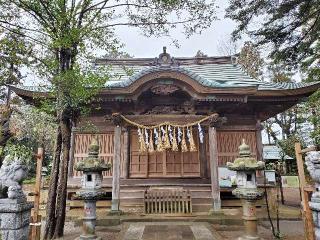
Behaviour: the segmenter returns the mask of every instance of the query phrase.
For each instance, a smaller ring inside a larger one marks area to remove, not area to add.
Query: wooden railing
[[[145,213],[148,214],[162,214],[179,215],[192,214],[192,203],[190,191],[182,188],[151,188],[145,191],[144,201]]]

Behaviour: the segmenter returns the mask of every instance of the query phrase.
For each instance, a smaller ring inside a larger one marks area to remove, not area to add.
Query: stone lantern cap
[[[77,171],[90,172],[98,172],[107,171],[111,169],[111,163],[105,163],[102,159],[98,157],[99,151],[99,146],[97,140],[94,138],[91,143],[89,147],[89,150],[88,157],[84,158],[83,160],[76,163],[75,168]]]
[[[249,171],[262,170],[266,167],[265,166],[264,162],[260,161],[257,161],[256,158],[252,157],[252,156],[249,145],[246,144],[244,138],[242,142],[242,143],[239,147],[239,157],[235,159],[233,163],[229,162],[227,162],[227,166],[229,170],[238,171]]]

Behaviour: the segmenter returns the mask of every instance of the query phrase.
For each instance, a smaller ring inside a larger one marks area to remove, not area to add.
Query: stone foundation
[[[0,199],[0,226],[1,240],[28,240],[31,211],[33,204],[20,199],[11,199],[5,198],[7,199]]]
[[[312,210],[314,226],[315,234],[315,236],[317,240],[320,239],[320,198],[311,198],[311,201],[309,203],[310,209]]]

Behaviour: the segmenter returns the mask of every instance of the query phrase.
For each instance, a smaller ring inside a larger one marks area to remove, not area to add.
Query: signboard
[[[281,177],[282,185],[283,187],[294,188],[299,188],[299,180],[298,176],[283,176]]]
[[[236,172],[230,170],[225,167],[220,167],[218,168],[219,180],[219,186],[222,187],[233,187],[231,186],[236,185],[235,176],[236,178]]]
[[[276,184],[276,178],[275,171],[273,170],[265,170],[265,174],[267,182],[267,183],[272,184]]]

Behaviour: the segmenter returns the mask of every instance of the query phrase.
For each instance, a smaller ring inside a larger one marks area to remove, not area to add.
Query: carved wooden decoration
[[[178,86],[166,84],[159,84],[157,85],[156,85],[152,87],[151,88],[151,92],[158,95],[169,95],[179,90],[180,88]]]

